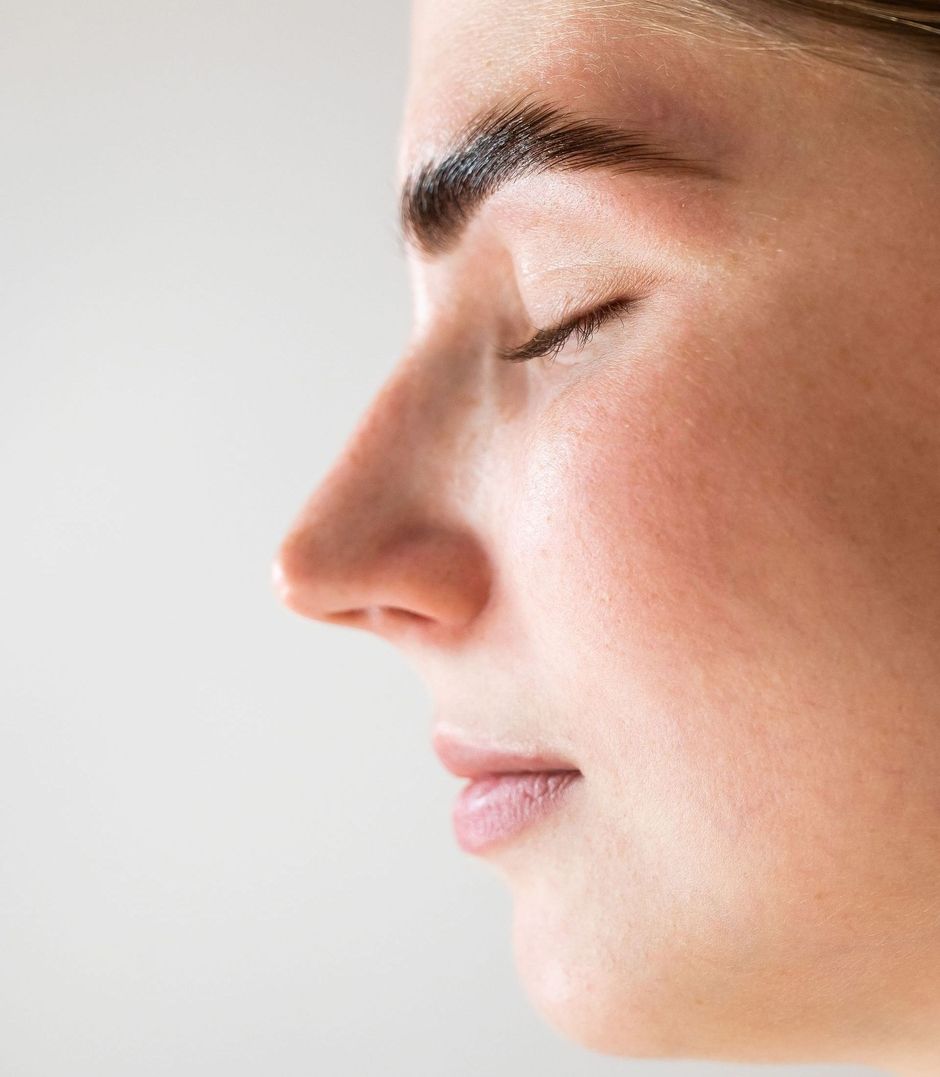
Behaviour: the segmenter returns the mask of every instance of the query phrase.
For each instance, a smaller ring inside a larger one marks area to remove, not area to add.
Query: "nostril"
[[[401,639],[407,638],[409,632],[434,623],[434,619],[399,607],[375,605],[364,607],[322,612],[317,618],[331,624],[368,630],[381,637]]]
[[[361,609],[351,609],[347,610],[339,611],[324,614],[322,618],[323,620],[333,624],[356,627],[371,627],[365,611]]]
[[[433,618],[416,612],[412,610],[394,606],[387,606],[377,608],[385,613],[384,614],[394,619],[425,623],[431,622]]]
[[[380,632],[382,628],[396,625],[411,626],[432,623],[432,618],[401,607],[391,606],[373,605],[357,610],[341,611],[331,617],[342,619],[342,623],[356,623]]]

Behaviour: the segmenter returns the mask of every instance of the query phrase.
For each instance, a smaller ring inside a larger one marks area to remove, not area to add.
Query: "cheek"
[[[713,977],[729,970],[721,998],[761,1016],[752,976],[812,971],[824,953],[834,969],[851,953],[868,914],[882,938],[903,936],[905,902],[936,889],[939,747],[935,733],[937,575],[926,575],[937,525],[937,485],[925,495],[918,426],[898,427],[895,414],[916,415],[903,399],[866,403],[864,372],[824,344],[814,356],[780,339],[770,348],[744,327],[736,348],[710,359],[707,346],[689,338],[668,362],[576,380],[545,409],[514,465],[513,506],[504,547],[532,654],[558,725],[553,731],[589,777],[565,878],[545,890],[543,864],[518,863],[518,947],[557,1022],[603,1020],[605,998],[622,1023],[631,1012],[648,1033],[674,1039],[682,1030],[658,1025],[674,992],[699,986],[716,1007]],[[715,1028],[741,1026],[732,1015],[711,1013]],[[883,954],[872,964],[874,980],[886,970]],[[558,943],[540,958],[539,938]],[[910,588],[910,572],[920,572],[920,590]],[[857,909],[860,887],[870,905]]]
[[[915,376],[906,383],[888,369],[917,366],[903,347],[878,346],[878,326],[860,324],[857,341],[834,334],[791,298],[789,307],[769,316],[764,302],[758,325],[714,326],[711,338],[726,341],[721,351],[687,332],[663,361],[608,366],[575,379],[545,407],[516,460],[507,553],[516,592],[538,637],[537,656],[551,655],[550,683],[565,680],[567,701],[579,711],[587,692],[600,713],[621,712],[623,723],[579,718],[578,739],[590,734],[603,759],[652,744],[652,751],[685,748],[721,775],[729,754],[744,742],[772,758],[774,770],[789,762],[803,779],[818,757],[823,776],[829,753],[881,753],[886,734],[897,740],[897,721],[885,715],[885,703],[923,718],[932,713],[936,678],[935,640],[940,620],[940,436]],[[767,325],[801,325],[800,339],[768,338]],[[766,781],[737,784],[736,796],[761,799]],[[828,319],[840,304],[829,296]],[[847,308],[845,323],[860,320]]]

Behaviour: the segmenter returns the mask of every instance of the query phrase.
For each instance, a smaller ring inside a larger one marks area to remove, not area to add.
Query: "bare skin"
[[[864,1063],[907,1074],[940,1073],[940,303],[939,109],[911,90],[845,68],[642,29],[627,5],[501,0],[424,0],[415,9],[412,72],[398,165],[402,182],[493,104],[531,94],[580,114],[653,126],[716,166],[716,178],[610,174],[600,169],[517,178],[480,205],[455,244],[442,253],[409,250],[416,311],[410,346],[284,541],[275,570],[281,596],[299,613],[376,632],[401,648],[432,690],[441,723],[474,739],[566,753],[584,776],[561,812],[487,856],[513,890],[516,964],[534,1005],[563,1034],[593,1050],[627,1056]],[[496,355],[559,317],[617,297],[641,280],[645,291],[634,312],[601,325],[584,346],[571,339],[553,362],[503,363]]]

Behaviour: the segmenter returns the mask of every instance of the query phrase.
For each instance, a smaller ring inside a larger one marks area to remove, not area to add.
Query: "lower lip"
[[[581,775],[580,771],[556,771],[496,774],[473,780],[459,794],[452,816],[457,843],[465,852],[477,853],[504,841],[560,806],[567,792]]]

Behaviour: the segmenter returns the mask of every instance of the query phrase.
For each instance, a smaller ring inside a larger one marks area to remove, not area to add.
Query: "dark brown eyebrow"
[[[404,184],[400,201],[400,225],[406,240],[428,254],[441,253],[452,246],[476,210],[503,185],[519,177],[555,170],[578,171],[600,168],[617,173],[694,173],[714,177],[721,174],[708,162],[686,157],[637,128],[624,128],[594,119],[580,118],[559,107],[526,98],[490,109],[468,124],[444,154],[419,166]]]

